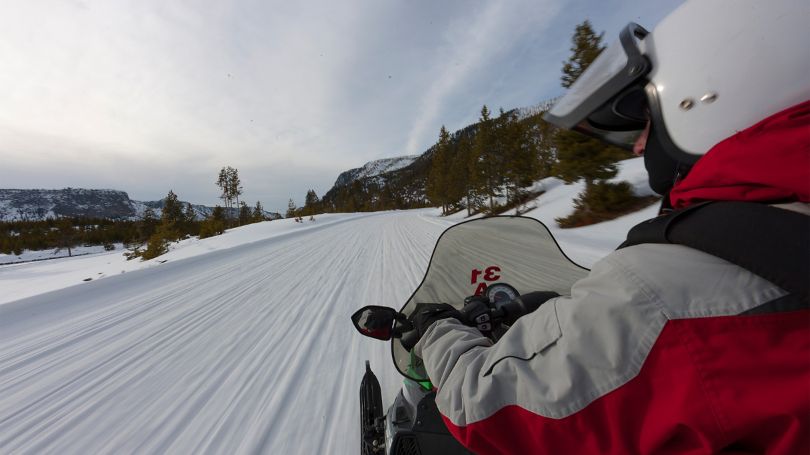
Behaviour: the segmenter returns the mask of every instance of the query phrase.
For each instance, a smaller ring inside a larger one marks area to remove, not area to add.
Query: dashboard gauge
[[[500,304],[511,301],[519,297],[518,291],[513,287],[505,283],[496,283],[487,287],[485,294],[489,301],[497,307]]]

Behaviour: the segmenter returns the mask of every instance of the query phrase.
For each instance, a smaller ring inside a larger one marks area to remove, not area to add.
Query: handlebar
[[[537,291],[525,294],[513,300],[500,304],[488,303],[490,318],[494,327],[505,325],[511,326],[521,317],[534,311],[551,298],[559,297],[558,293],[551,291]],[[404,331],[400,331],[401,335],[400,342],[403,347],[409,352],[419,340],[419,335],[418,331],[412,329],[412,325],[408,324],[406,327],[412,330]],[[467,326],[476,327],[476,322],[465,317],[461,322]],[[464,316],[464,309],[460,311]]]

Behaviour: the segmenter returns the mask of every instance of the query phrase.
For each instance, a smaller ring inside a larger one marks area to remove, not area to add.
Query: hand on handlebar
[[[412,349],[427,331],[430,326],[439,320],[450,318],[462,320],[462,316],[460,312],[451,305],[444,303],[419,303],[416,307],[412,314],[408,318],[415,329],[403,335],[401,343],[406,350]]]
[[[409,351],[414,347],[432,324],[441,319],[454,318],[466,325],[477,328],[484,335],[496,341],[503,333],[502,323],[509,327],[521,317],[534,311],[541,305],[551,298],[558,297],[558,293],[551,291],[539,291],[522,295],[515,299],[497,306],[484,296],[472,296],[465,299],[465,304],[461,311],[446,303],[428,303],[418,304],[408,320],[412,323],[414,330],[404,333],[400,341],[403,347]]]
[[[462,322],[470,326],[475,327],[486,336],[490,335],[493,329],[493,321],[492,314],[493,308],[488,298],[484,296],[473,296],[465,299],[465,304],[461,312],[463,317]]]

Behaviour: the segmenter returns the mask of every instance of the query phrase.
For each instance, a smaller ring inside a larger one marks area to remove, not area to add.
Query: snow
[[[207,240],[189,239],[173,245],[170,253],[150,261],[126,261],[120,251],[0,267],[0,453],[359,453],[358,387],[367,358],[380,379],[386,407],[402,383],[391,363],[389,344],[362,337],[350,325],[349,316],[362,305],[375,304],[400,307],[421,280],[437,237],[449,226],[465,219],[462,213],[440,218],[438,208],[371,213],[318,215],[315,221],[278,220],[241,227]],[[556,229],[553,218],[566,215],[580,187],[551,179],[538,183],[547,189],[528,214],[549,225],[569,257],[587,267],[619,245],[630,226],[655,214],[654,207],[599,225],[569,230]],[[645,191],[639,159],[623,163],[620,177],[630,180],[640,193]]]
[[[365,164],[361,170],[358,178],[376,176],[387,172],[391,172],[407,166],[413,163],[420,155],[409,155],[411,156],[406,156],[376,160]]]
[[[6,254],[0,253],[0,265],[4,265],[14,263],[47,260],[65,257],[69,257],[69,252],[66,248],[64,249],[32,250],[24,250],[21,255]],[[104,247],[100,245],[94,245],[92,246],[78,246],[71,249],[70,253],[73,256],[79,256],[104,253]],[[123,250],[123,243],[114,244],[115,250]]]

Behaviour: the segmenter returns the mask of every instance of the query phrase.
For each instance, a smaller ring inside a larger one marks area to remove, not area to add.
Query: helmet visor
[[[544,119],[550,123],[563,128],[576,130],[629,150],[646,125],[647,113],[646,95],[644,91],[645,77],[651,70],[651,65],[641,52],[638,42],[649,33],[639,25],[631,23],[622,32],[618,40],[604,50],[572,85],[567,93],[545,114]]]

